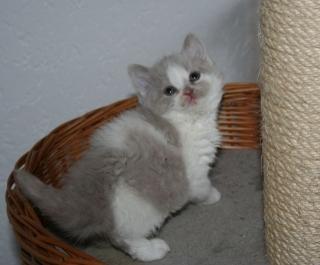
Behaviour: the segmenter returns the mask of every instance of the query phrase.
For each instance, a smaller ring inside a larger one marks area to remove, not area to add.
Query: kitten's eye
[[[189,76],[189,80],[190,82],[194,82],[200,79],[201,74],[199,73],[201,72],[193,71],[195,72],[191,72]]]
[[[169,86],[164,89],[164,94],[168,96],[171,96],[177,93],[178,92],[177,88],[176,88],[172,86]]]

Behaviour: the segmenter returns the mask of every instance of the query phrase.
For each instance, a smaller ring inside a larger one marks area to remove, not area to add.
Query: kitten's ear
[[[148,68],[144,66],[136,64],[133,64],[128,66],[128,73],[131,79],[133,85],[138,94],[139,97],[145,97],[146,94],[152,85],[152,80],[150,72]]]
[[[208,58],[206,50],[203,44],[202,43],[194,34],[190,33],[186,36],[183,45],[182,53],[186,54],[191,58],[199,58],[206,59]]]

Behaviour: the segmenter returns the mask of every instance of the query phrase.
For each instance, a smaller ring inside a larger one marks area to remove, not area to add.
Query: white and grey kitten
[[[163,258],[170,249],[163,239],[149,237],[164,221],[171,214],[182,208],[187,202],[216,203],[220,198],[220,193],[212,186],[208,177],[209,165],[213,161],[220,138],[216,121],[218,108],[222,93],[222,79],[201,42],[190,33],[186,38],[181,52],[163,58],[150,68],[139,65],[130,65],[128,71],[139,99],[139,105],[134,109],[123,113],[97,130],[92,137],[90,147],[80,160],[75,163],[63,179],[63,186],[60,190],[47,185],[23,170],[17,170],[16,175],[17,184],[28,199],[64,231],[80,240],[97,235],[107,236],[112,243],[136,259],[150,261]]]

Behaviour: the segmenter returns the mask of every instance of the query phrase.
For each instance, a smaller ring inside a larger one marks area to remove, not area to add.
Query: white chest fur
[[[182,153],[185,165],[186,172],[190,185],[191,191],[205,181],[207,181],[207,177],[210,165],[211,162],[215,160],[215,155],[220,139],[219,133],[216,127],[216,123],[213,115],[204,116],[200,118],[196,118],[185,115],[175,115],[172,121],[178,131],[181,140],[182,148]]]

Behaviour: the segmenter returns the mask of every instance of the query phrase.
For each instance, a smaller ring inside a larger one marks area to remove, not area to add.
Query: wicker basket
[[[87,147],[89,137],[95,129],[121,112],[134,107],[137,102],[136,98],[130,98],[111,105],[94,110],[80,117],[67,122],[58,127],[34,145],[32,149],[21,157],[16,163],[15,168],[25,165],[26,169],[48,184],[59,187],[60,178],[65,173],[72,163],[78,159]],[[15,234],[18,243],[21,249],[21,259],[24,264],[34,264],[97,265],[103,263],[66,243],[48,231],[29,202],[16,187],[13,173],[11,173],[8,180],[6,193],[7,213]],[[219,117],[219,127],[223,135],[222,148],[258,148],[260,144],[260,92],[256,84],[246,83],[235,83],[226,85]]]

